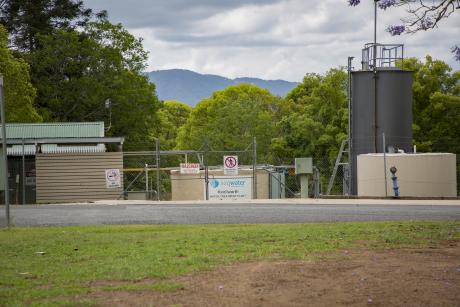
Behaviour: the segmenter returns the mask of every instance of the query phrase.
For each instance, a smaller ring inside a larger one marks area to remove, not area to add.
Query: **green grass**
[[[374,249],[408,247],[419,247],[435,245],[443,240],[460,240],[460,222],[376,222],[372,223],[338,223],[271,225],[210,225],[188,226],[176,225],[142,226],[137,225],[119,226],[58,227],[42,228],[16,228],[0,230],[0,305],[57,305],[61,306],[90,305],[94,303],[90,301],[72,301],[72,297],[94,291],[140,291],[144,290],[161,291],[174,291],[183,285],[165,282],[165,278],[214,267],[218,265],[255,260],[292,259],[310,259],[338,249],[352,247],[359,241],[359,246]],[[94,287],[94,281],[114,281],[117,286],[106,286]],[[150,285],[139,282],[146,279],[154,279]]]

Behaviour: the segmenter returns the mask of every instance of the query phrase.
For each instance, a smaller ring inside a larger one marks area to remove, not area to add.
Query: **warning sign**
[[[235,176],[233,175],[238,175],[238,156],[224,156],[224,175],[230,175]]]
[[[180,163],[180,173],[183,174],[199,174],[200,172],[200,164],[198,163]]]
[[[121,187],[121,181],[120,170],[118,169],[109,169],[105,170],[106,183],[106,187],[109,188],[116,188]]]

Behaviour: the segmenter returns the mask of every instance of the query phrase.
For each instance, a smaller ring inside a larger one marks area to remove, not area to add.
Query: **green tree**
[[[38,39],[41,47],[30,54],[29,59],[32,64],[32,80],[38,91],[37,102],[40,112],[46,121],[91,121],[104,120],[108,123],[108,112],[103,103],[109,98],[112,102],[112,125],[108,131],[108,135],[122,135],[127,137],[125,148],[136,148],[153,147],[152,130],[157,129],[156,111],[159,103],[155,93],[155,88],[142,73],[147,55],[142,46],[141,40],[135,38],[119,25],[113,25],[106,20],[89,23],[80,31],[71,31],[57,30],[51,35],[39,35]]]
[[[70,30],[84,25],[92,15],[92,10],[84,8],[83,1],[65,0],[2,0],[0,3],[0,22],[8,31],[11,37],[13,46],[20,51],[32,51],[39,47],[37,35],[50,35],[57,29]],[[106,12],[102,12],[99,16],[103,16]]]
[[[403,68],[414,72],[413,93],[413,122],[414,142],[420,151],[433,151],[440,152],[444,151],[456,153],[460,153],[460,71],[452,71],[452,68],[444,62],[439,60],[433,60],[431,56],[427,56],[424,63],[415,58],[404,59]]]
[[[303,82],[296,87],[287,95],[282,117],[278,124],[279,136],[272,140],[271,149],[278,158],[291,158],[304,156],[323,157],[333,159],[337,154],[341,141],[347,138],[347,128],[348,116],[346,94],[346,87],[347,77],[346,72],[340,69],[332,69],[323,76],[316,74],[307,74],[304,78]]]
[[[187,121],[192,111],[192,107],[180,102],[176,101],[166,101],[162,103],[162,104],[157,114],[159,122],[158,134],[160,138],[161,148],[165,150],[170,150],[176,148],[176,138],[179,130]]]
[[[275,124],[281,103],[281,99],[272,95],[269,91],[250,84],[240,84],[216,92],[209,98],[205,99],[198,103],[191,113],[185,125],[180,128],[177,140],[177,147],[181,149],[199,149],[207,139],[210,147],[216,150],[240,150],[250,144],[254,135],[257,139],[257,151],[259,159],[268,160],[270,156],[269,149],[271,139],[276,135]]]
[[[34,99],[37,94],[30,81],[29,70],[29,66],[24,60],[15,58],[7,46],[7,32],[0,24],[0,74],[2,74],[4,78],[4,95],[6,103],[6,118],[8,122],[36,122],[41,120],[34,105]]]

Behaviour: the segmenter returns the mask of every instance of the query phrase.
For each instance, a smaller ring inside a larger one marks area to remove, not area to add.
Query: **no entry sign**
[[[238,175],[238,156],[224,156],[224,175]]]

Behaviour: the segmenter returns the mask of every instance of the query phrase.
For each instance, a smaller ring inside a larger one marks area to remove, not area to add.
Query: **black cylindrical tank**
[[[351,148],[352,170],[352,194],[357,195],[356,161],[357,155],[362,154],[383,152],[383,137],[385,133],[386,149],[399,149],[405,152],[412,152],[412,86],[413,72],[393,68],[389,69],[382,68],[375,71],[358,71],[352,72],[352,89]]]

